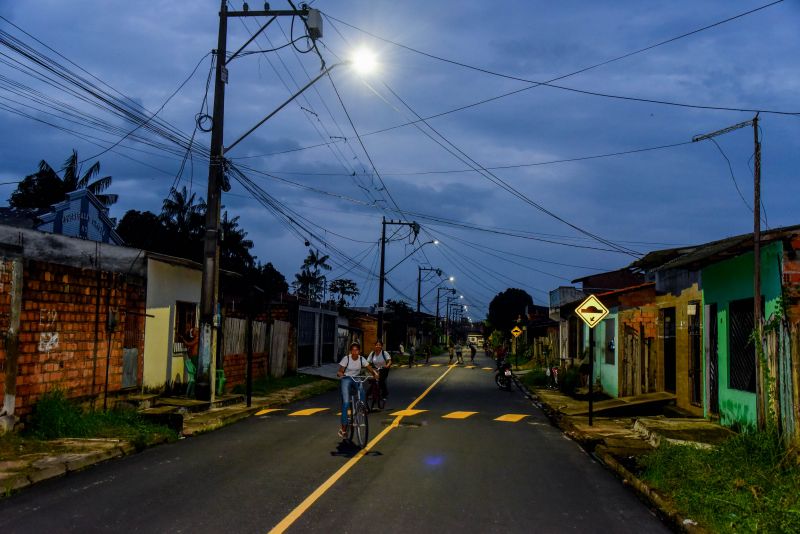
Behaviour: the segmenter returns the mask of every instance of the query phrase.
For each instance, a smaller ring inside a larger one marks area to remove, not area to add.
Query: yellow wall
[[[143,383],[144,387],[163,387],[166,381],[167,373],[167,358],[171,355],[172,339],[173,307],[163,307],[161,308],[148,308],[145,326],[145,337]]]
[[[656,296],[656,309],[675,307],[676,335],[676,405],[681,408],[699,416],[703,415],[703,407],[691,404],[689,339],[688,330],[688,304],[693,301],[698,301],[697,314],[702,326],[702,294],[697,285],[693,284],[690,288],[685,289],[677,296],[670,294]],[[657,329],[657,350],[659,354],[659,366],[663,369],[664,362],[662,348],[662,326],[659,322],[658,314],[656,315]],[[662,391],[664,387],[664,376],[660,369],[658,383]],[[702,338],[701,336],[700,349],[700,357],[701,367],[704,359]],[[703,388],[701,383],[701,393]]]

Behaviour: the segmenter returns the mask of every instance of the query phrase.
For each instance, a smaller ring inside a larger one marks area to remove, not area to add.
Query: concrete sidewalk
[[[43,450],[0,461],[0,487],[6,495],[44,480],[61,476],[84,469],[98,463],[132,454],[144,448],[167,442],[165,438],[154,442],[136,445],[125,440],[115,439],[64,439],[42,442]],[[181,439],[217,429],[250,416],[262,409],[282,406],[320,393],[321,386],[316,382],[276,391],[264,397],[253,397],[250,408],[244,403],[214,408],[201,412],[192,412],[187,410],[182,414],[183,420]]]

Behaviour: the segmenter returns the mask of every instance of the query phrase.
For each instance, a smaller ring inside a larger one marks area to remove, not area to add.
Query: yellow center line
[[[279,534],[284,532],[345,474],[394,428],[398,428],[404,415],[398,415],[392,423],[385,428],[352,458],[341,467],[315,490],[274,527],[270,530],[270,534]],[[412,410],[455,366],[451,366],[438,378],[419,396],[404,410]]]

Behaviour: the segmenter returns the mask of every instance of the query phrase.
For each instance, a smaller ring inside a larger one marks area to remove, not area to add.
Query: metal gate
[[[693,405],[700,406],[702,402],[702,383],[701,330],[700,301],[694,301],[689,304],[689,308],[693,313],[688,314],[689,383],[691,399],[690,400]]]

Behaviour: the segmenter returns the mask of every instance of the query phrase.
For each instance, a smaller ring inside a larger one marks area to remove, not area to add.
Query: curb
[[[84,454],[77,453],[66,457],[44,457],[30,465],[27,472],[12,474],[5,474],[0,472],[0,503],[2,498],[37,483],[47,480],[65,476],[71,473],[80,471],[103,462],[128,456],[141,451],[130,442],[122,440],[110,440],[89,438],[81,441],[111,442],[116,441],[116,445],[105,450],[95,451]],[[301,388],[296,394],[280,401],[271,401],[223,414],[197,425],[195,429],[185,429],[180,433],[180,437],[189,437],[215,430],[234,423],[251,416],[261,409],[268,407],[284,405],[307,397],[302,396],[304,392]],[[147,444],[144,449],[165,443],[168,438],[162,438]],[[279,391],[287,391],[295,388],[287,388]],[[40,467],[36,467],[37,462]]]
[[[643,481],[637,477],[615,459],[606,449],[605,445],[599,445],[592,455],[603,464],[622,478],[623,484],[628,485],[643,499],[656,509],[665,517],[670,520],[675,527],[688,534],[705,534],[709,532],[695,521],[682,515],[673,504],[661,496]]]
[[[117,445],[106,450],[96,451],[85,454],[76,454],[74,458],[61,459],[47,463],[48,458],[43,458],[33,464],[40,463],[44,467],[36,468],[31,472],[14,475],[0,480],[6,496],[13,492],[20,490],[43,481],[68,475],[109,460],[125,457],[138,451],[135,446],[128,441],[118,441]],[[149,447],[163,443],[166,440],[159,440],[146,446]]]
[[[660,495],[616,460],[609,452],[601,439],[596,440],[587,438],[584,433],[577,430],[569,420],[547,404],[541,402],[539,397],[531,391],[514,376],[514,381],[527,399],[544,412],[553,425],[560,429],[568,437],[582,446],[593,457],[621,478],[624,485],[630,486],[636,493],[641,498],[660,514],[669,520],[673,526],[688,534],[705,534],[709,532],[695,521],[681,514],[673,504]],[[593,451],[588,449],[592,447]]]

